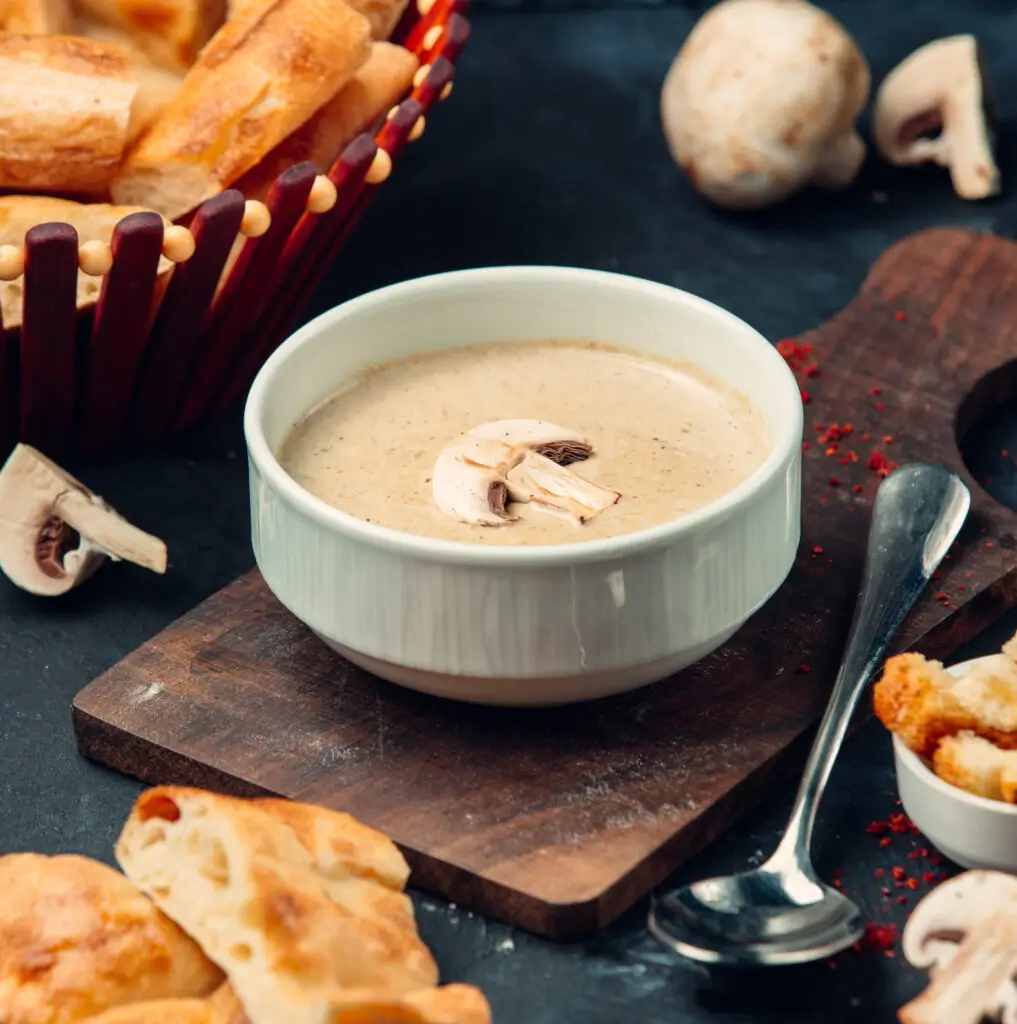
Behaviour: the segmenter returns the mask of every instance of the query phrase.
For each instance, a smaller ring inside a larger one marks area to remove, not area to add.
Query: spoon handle
[[[970,507],[970,494],[957,475],[938,465],[914,463],[894,471],[879,487],[874,505],[862,580],[846,648],[827,709],[821,722],[799,788],[785,835],[768,863],[776,870],[807,864],[817,808],[859,699],[902,621],[956,538]]]

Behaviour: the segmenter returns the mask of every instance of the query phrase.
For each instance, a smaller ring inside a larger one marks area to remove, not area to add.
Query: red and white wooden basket
[[[310,164],[294,165],[276,180],[262,208],[231,189],[202,204],[185,228],[176,226],[164,232],[160,217],[146,212],[129,215],[116,226],[111,243],[112,258],[96,307],[79,311],[75,300],[78,265],[87,271],[108,255],[78,244],[77,232],[67,224],[41,224],[27,232],[23,256],[23,323],[20,330],[4,330],[0,363],[0,440],[4,456],[16,441],[28,442],[55,456],[71,453],[101,455],[154,442],[242,399],[262,363],[290,332],[336,253],[408,143],[419,137],[430,108],[450,91],[456,62],[468,39],[467,0],[421,0],[411,5],[392,38],[416,54],[421,64],[410,93],[392,112],[374,137],[364,133],[348,146],[325,177]],[[151,317],[161,255],[177,263],[155,318]],[[23,254],[9,251],[0,262],[0,277],[18,277]],[[238,233],[246,236],[240,255],[220,288],[220,277]]]

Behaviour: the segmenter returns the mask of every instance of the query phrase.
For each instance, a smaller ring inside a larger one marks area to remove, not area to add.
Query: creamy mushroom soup
[[[328,504],[372,523],[425,537],[487,545],[527,545],[572,543],[626,534],[678,518],[720,498],[750,475],[768,456],[771,440],[763,417],[743,396],[684,363],[660,361],[632,351],[595,343],[551,341],[484,344],[429,353],[375,366],[360,374],[298,422],[283,443],[279,461],[298,483]]]

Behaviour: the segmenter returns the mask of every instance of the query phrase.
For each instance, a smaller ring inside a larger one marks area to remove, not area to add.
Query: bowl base
[[[317,633],[322,641],[353,664],[389,682],[430,695],[464,702],[494,706],[530,708],[566,705],[617,695],[663,680],[704,657],[729,639],[740,627],[740,623],[705,642],[671,657],[620,669],[564,676],[516,678],[455,675],[402,666],[361,653]]]

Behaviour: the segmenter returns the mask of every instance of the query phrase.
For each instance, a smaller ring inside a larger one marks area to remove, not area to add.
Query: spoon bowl
[[[809,850],[818,805],[858,700],[904,618],[955,540],[970,507],[970,494],[957,475],[938,465],[910,464],[889,475],[879,488],[874,506],[862,582],[843,660],[803,775],[785,834],[771,858],[755,871],[699,881],[652,904],[648,923],[651,933],[678,954],[704,963],[734,966],[791,965],[825,958],[857,942],[864,930],[859,910],[848,898],[817,880]]]
[[[703,880],[656,900],[650,919],[650,932],[680,955],[703,962],[750,967],[765,965],[794,965],[834,954],[858,942],[865,930],[858,908],[837,890],[803,876],[791,887],[787,878],[766,867],[747,873]]]

